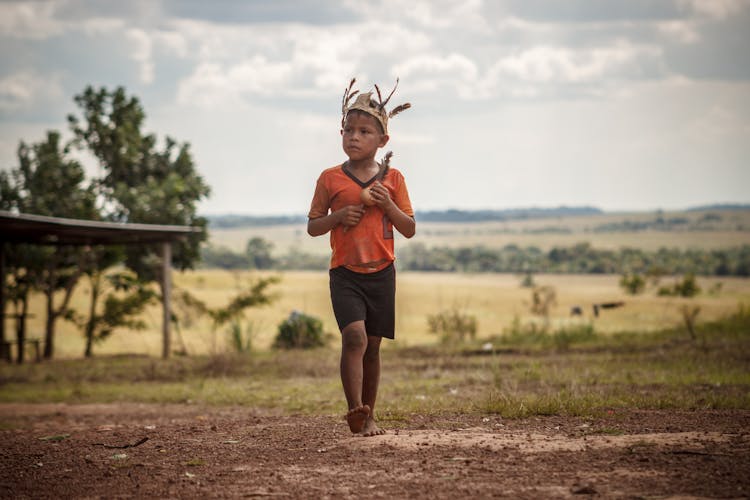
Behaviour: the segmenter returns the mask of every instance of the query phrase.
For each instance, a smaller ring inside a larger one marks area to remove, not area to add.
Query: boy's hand
[[[351,227],[357,225],[365,212],[365,207],[361,204],[359,205],[350,205],[340,209],[340,224],[346,227]]]
[[[391,201],[389,190],[378,181],[375,181],[370,189],[370,193],[372,198],[376,205],[380,206],[381,208],[385,208]]]

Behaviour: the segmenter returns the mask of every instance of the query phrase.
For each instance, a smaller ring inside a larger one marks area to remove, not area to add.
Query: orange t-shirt
[[[366,208],[363,216],[358,224],[345,230],[343,225],[338,225],[331,230],[330,242],[332,250],[330,268],[342,266],[359,273],[371,273],[387,267],[395,259],[394,252],[393,225],[379,206],[375,205]],[[374,182],[374,178],[363,183],[339,165],[324,170],[318,180],[308,216],[313,219],[325,216],[348,205],[361,205],[360,191]],[[397,169],[391,168],[381,182],[389,191],[391,199],[403,212],[412,217],[414,215],[403,175]]]

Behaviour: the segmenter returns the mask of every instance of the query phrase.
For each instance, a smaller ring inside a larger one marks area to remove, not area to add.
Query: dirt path
[[[113,497],[176,498],[294,497],[324,498],[329,497],[446,498],[483,497],[530,498],[747,497],[750,493],[750,411],[651,411],[613,412],[596,419],[555,417],[509,420],[492,417],[453,415],[426,418],[415,416],[384,436],[369,438],[351,437],[343,420],[322,416],[277,416],[244,408],[209,408],[184,405],[28,405],[0,404],[0,496],[7,498]]]

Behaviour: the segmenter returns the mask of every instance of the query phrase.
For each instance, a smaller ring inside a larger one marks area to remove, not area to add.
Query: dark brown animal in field
[[[596,304],[593,305],[594,316],[597,317],[599,316],[599,309],[612,309],[621,307],[626,304],[622,301],[617,302],[608,302]]]

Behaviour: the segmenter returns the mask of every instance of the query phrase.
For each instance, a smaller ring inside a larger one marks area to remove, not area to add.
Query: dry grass
[[[652,221],[656,216],[654,212],[634,213],[609,213],[601,215],[520,220],[501,222],[452,223],[418,222],[417,235],[411,240],[397,239],[397,246],[413,243],[421,243],[427,246],[466,246],[483,245],[489,247],[502,247],[509,244],[515,244],[522,247],[536,246],[546,251],[555,246],[570,246],[586,241],[596,248],[617,250],[622,247],[632,247],[652,251],[664,247],[684,249],[693,248],[708,250],[750,244],[750,211],[729,212],[721,212],[721,221],[714,222],[713,231],[654,231],[594,233],[592,228],[611,223]],[[243,251],[249,238],[258,237],[274,242],[276,255],[285,254],[291,246],[314,254],[327,254],[330,250],[327,237],[312,238],[307,235],[304,224],[211,230],[210,239],[212,244],[227,247],[235,251]],[[707,212],[664,212],[663,218],[681,217],[696,222],[705,216]],[[557,232],[544,231],[551,229]]]
[[[618,286],[619,276],[583,275],[537,275],[536,284],[555,286],[558,301],[550,315],[551,327],[557,328],[593,322],[597,332],[637,331],[646,332],[682,324],[681,306],[686,303],[701,306],[698,322],[717,318],[735,309],[739,303],[750,303],[750,280],[734,278],[698,278],[698,284],[706,291],[719,281],[723,287],[718,295],[702,294],[693,299],[655,297],[653,289],[638,297],[626,296]],[[407,346],[438,342],[428,331],[427,316],[454,307],[477,318],[479,339],[499,334],[511,325],[516,317],[523,323],[541,321],[530,314],[531,290],[520,286],[520,277],[508,274],[398,273],[397,298],[397,346]],[[336,333],[337,329],[330,305],[327,272],[287,272],[280,274],[282,281],[272,289],[279,297],[272,305],[248,311],[247,318],[252,323],[254,348],[263,350],[270,346],[278,325],[294,309],[320,317],[327,331]],[[176,287],[186,289],[212,306],[224,305],[242,284],[270,273],[234,272],[215,270],[203,270],[184,274],[174,273]],[[157,355],[161,352],[161,310],[152,306],[143,316],[150,328],[142,332],[120,330],[94,350],[99,354],[130,353]],[[203,318],[183,330],[182,337],[189,354],[221,353],[230,349],[226,331],[212,332],[209,321]],[[85,349],[81,332],[70,323],[60,322],[58,327],[56,353],[57,357],[80,357]],[[41,337],[44,319],[42,299],[36,296],[32,302],[31,336]],[[604,311],[596,320],[592,315],[592,303],[625,300],[624,308]],[[89,292],[81,285],[74,296],[73,307],[80,311],[85,311]],[[575,304],[584,309],[584,317],[570,318],[570,309]],[[180,338],[175,338],[173,345],[180,347]]]
[[[504,417],[526,417],[534,415],[591,415],[610,408],[743,408],[750,408],[750,375],[746,369],[750,351],[750,308],[744,308],[717,322],[700,326],[701,342],[692,341],[678,328],[645,334],[571,336],[565,347],[523,337],[496,344],[497,350],[474,349],[471,345],[392,348],[384,352],[379,417],[393,425],[416,413],[428,415],[441,413],[498,414]],[[242,405],[290,413],[336,414],[342,411],[344,402],[338,371],[338,353],[335,347],[308,351],[265,352],[241,355],[174,357],[168,360],[144,356],[112,356],[83,360],[63,360],[23,366],[0,364],[0,402],[49,402],[88,403],[109,402],[194,403],[216,405]]]

